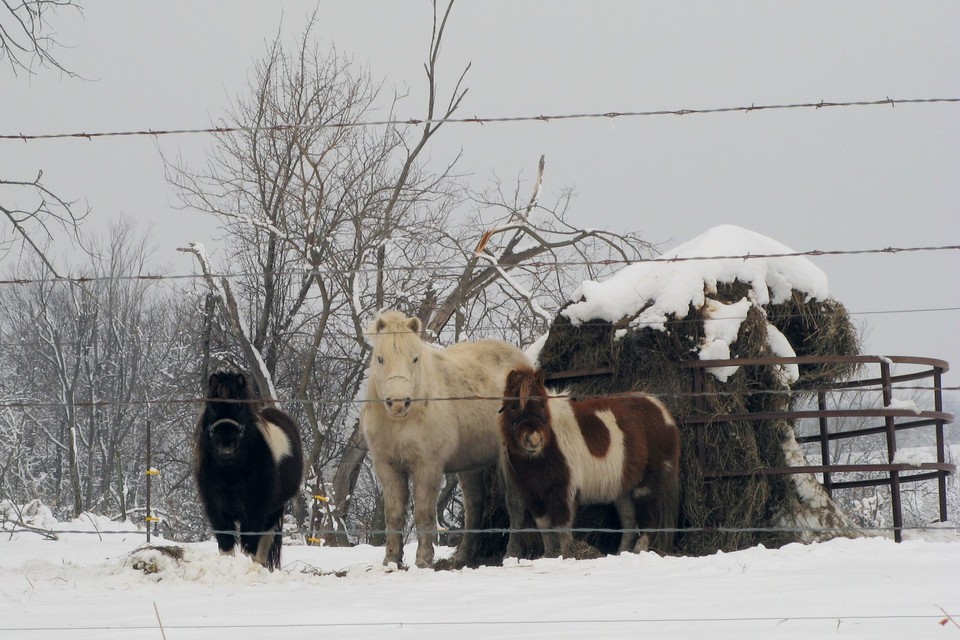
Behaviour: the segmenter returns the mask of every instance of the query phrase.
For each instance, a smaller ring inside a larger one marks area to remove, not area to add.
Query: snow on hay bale
[[[602,282],[584,281],[558,315],[539,353],[539,365],[548,373],[610,368],[610,375],[582,377],[561,381],[574,393],[583,395],[638,391],[658,394],[682,423],[695,411],[689,360],[785,356],[857,355],[859,339],[843,305],[829,297],[826,275],[808,259],[794,256],[668,261],[672,258],[790,254],[793,250],[765,236],[734,226],[723,224],[663,255],[662,260],[632,264]],[[829,533],[813,535],[795,529],[850,525],[812,476],[761,476],[707,480],[697,455],[695,428],[683,427],[681,528],[690,528],[677,538],[680,553],[697,555],[761,544],[777,547],[788,542],[833,537]],[[787,411],[797,399],[793,394],[749,393],[767,389],[810,389],[848,377],[854,371],[849,365],[817,365],[798,367],[727,367],[704,375],[706,396],[701,401],[708,413]],[[710,426],[705,432],[706,468],[730,471],[803,464],[790,421],[782,420]],[[609,512],[586,513],[576,526],[611,525]],[[605,546],[599,534],[590,543]]]

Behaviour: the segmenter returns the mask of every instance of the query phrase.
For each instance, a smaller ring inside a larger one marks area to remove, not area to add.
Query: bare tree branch
[[[44,174],[39,171],[35,179],[25,181],[0,179],[0,212],[13,229],[13,237],[7,238],[0,237],[0,255],[13,251],[18,247],[40,258],[44,265],[55,275],[59,275],[56,269],[45,253],[45,246],[55,239],[53,227],[56,226],[70,234],[75,242],[82,246],[83,242],[79,234],[79,226],[90,211],[77,211],[77,203],[64,200],[46,187],[42,180]],[[2,204],[6,201],[23,204]]]
[[[82,9],[78,0],[2,0],[0,7],[0,63],[7,62],[15,76],[20,70],[33,76],[36,65],[53,68],[69,76],[77,75],[64,67],[54,51],[62,46],[52,29],[51,19],[60,11],[71,10],[82,14]]]
[[[214,278],[208,259],[202,245],[191,243],[188,247],[177,249],[180,251],[193,254],[197,259],[210,291],[218,296],[228,309],[227,318],[244,352],[252,374],[259,388],[262,399],[269,404],[277,404],[278,396],[272,379],[260,354],[249,339],[240,321],[238,304],[228,277],[221,277],[219,281]]]

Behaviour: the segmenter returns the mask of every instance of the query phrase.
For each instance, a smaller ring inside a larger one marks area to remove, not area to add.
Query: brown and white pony
[[[380,314],[371,325],[369,338],[373,348],[364,405],[361,411],[361,428],[372,455],[374,469],[383,487],[387,536],[384,565],[402,562],[401,532],[404,527],[411,480],[413,485],[414,523],[418,532],[417,566],[424,567],[433,564],[438,498],[444,473],[458,473],[464,499],[464,534],[453,561],[461,566],[474,560],[476,537],[484,500],[483,470],[497,464],[500,444],[497,415],[507,373],[516,367],[529,366],[529,358],[516,347],[495,339],[459,343],[440,350],[420,340],[421,320],[392,310]]]
[[[526,508],[542,531],[546,556],[569,556],[570,532],[578,504],[614,503],[622,524],[620,551],[641,551],[651,546],[651,536],[646,533],[638,538],[637,528],[659,530],[652,544],[662,552],[670,552],[679,510],[679,479],[680,433],[668,409],[657,399],[643,395],[575,400],[548,394],[542,372],[526,367],[509,372],[499,421],[503,445],[501,464],[507,485],[507,499],[512,531],[522,528]],[[511,531],[506,557],[518,556],[519,540]]]

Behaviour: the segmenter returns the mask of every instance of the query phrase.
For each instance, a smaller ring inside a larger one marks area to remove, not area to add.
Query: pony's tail
[[[663,484],[661,490],[658,508],[659,530],[654,537],[653,547],[665,555],[673,552],[677,525],[679,521],[680,501],[680,488],[679,469],[674,464],[672,469],[663,477]]]
[[[283,515],[282,509],[275,514],[271,518],[272,523],[270,528],[273,532],[269,547],[266,554],[265,563],[266,568],[271,572],[280,568],[281,562]]]
[[[279,531],[273,535],[274,537],[268,552],[267,561],[267,568],[271,571],[273,571],[280,568],[281,564],[282,536]]]

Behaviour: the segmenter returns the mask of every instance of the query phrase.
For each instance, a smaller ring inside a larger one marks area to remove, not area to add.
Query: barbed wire
[[[621,534],[626,532],[647,533],[720,533],[730,534],[751,533],[787,533],[848,534],[864,532],[887,533],[898,531],[916,532],[935,531],[960,531],[960,525],[936,523],[931,525],[889,526],[800,526],[742,527],[713,526],[642,528],[584,527],[547,527],[543,528],[527,527],[520,528],[500,527],[469,529],[456,528],[408,529],[401,530],[369,527],[344,527],[334,530],[305,528],[280,532],[281,537],[311,537],[315,535],[341,534],[355,538],[394,534],[413,536],[417,534],[434,535],[490,534],[504,535],[514,533],[532,534],[547,533],[561,533],[584,534],[590,533]],[[2,528],[4,521],[0,520],[0,534],[23,533],[41,535],[128,535],[143,536],[147,530],[110,530],[25,528],[8,520],[8,524],[13,524],[14,528]],[[207,528],[165,528],[160,533],[168,542],[172,536],[213,536],[217,535],[258,536],[278,534],[275,530],[258,531],[222,530]]]
[[[390,127],[452,124],[477,124],[482,125],[523,122],[538,122],[545,123],[561,121],[666,116],[679,116],[788,110],[792,109],[815,110],[835,108],[933,104],[940,103],[959,103],[960,98],[915,98],[893,99],[887,96],[885,99],[837,102],[828,101],[775,104],[770,104],[704,108],[689,108],[654,110],[637,110],[584,113],[550,114],[492,117],[452,117],[431,119],[422,118],[393,119],[316,124],[280,124],[261,126],[246,126],[242,125],[207,127],[150,129],[112,131],[27,134],[0,134],[0,141],[83,140],[91,141],[96,139],[118,137],[154,137],[197,134],[226,134],[244,132],[270,131],[279,132],[295,130],[312,131],[326,129],[337,129],[385,126]]]
[[[682,391],[644,394],[659,398],[689,398],[734,397],[768,395],[795,395],[806,396],[819,393],[857,393],[862,394],[883,392],[882,387],[877,386],[863,387],[824,387],[789,389],[747,389],[735,391]],[[84,401],[12,401],[0,402],[0,409],[47,407],[105,408],[116,406],[144,406],[173,404],[186,405],[201,405],[209,400],[205,397],[195,396],[187,398],[172,398]],[[276,401],[285,405],[339,406],[346,404],[364,405],[384,403],[384,398],[322,399],[296,398],[281,398]],[[430,402],[494,401],[517,400],[514,396],[491,395],[469,395],[465,396],[428,396],[411,398],[411,403]],[[552,394],[550,398],[583,400],[606,398],[610,399],[635,397],[643,391],[609,393],[571,393],[567,392]],[[937,386],[915,385],[903,386],[893,385],[891,391],[950,391],[960,391],[960,385],[943,385]],[[262,405],[264,401],[260,399],[216,399],[217,403]],[[895,407],[880,407],[904,412],[910,414],[910,409],[902,409]],[[562,381],[548,381],[548,384],[564,385]]]
[[[265,623],[240,622],[231,624],[180,624],[163,622],[162,627],[157,624],[125,625],[91,625],[8,627],[0,627],[0,631],[21,632],[54,631],[58,632],[87,631],[193,630],[308,629],[361,628],[359,629],[458,627],[529,626],[547,626],[582,624],[596,625],[635,624],[708,624],[742,622],[763,622],[781,624],[792,621],[799,622],[827,622],[838,625],[843,621],[927,620],[933,622],[960,617],[957,613],[951,614],[944,611],[940,614],[894,614],[775,616],[655,618],[586,618],[542,619],[538,618],[519,620],[514,618],[499,620],[489,618],[470,620],[458,619],[440,620],[348,621]]]
[[[38,278],[14,278],[0,279],[0,285],[23,285],[57,283],[86,284],[99,282],[189,280],[213,278],[217,279],[261,276],[347,276],[385,272],[420,272],[436,274],[449,272],[451,276],[460,274],[468,265],[405,265],[348,269],[303,269],[264,271],[239,271],[204,274],[149,274],[94,276],[61,276]],[[835,250],[814,250],[774,253],[757,253],[703,256],[608,259],[575,261],[534,261],[513,265],[500,265],[515,268],[539,268],[630,265],[645,263],[678,263],[700,261],[769,259],[776,258],[837,256],[923,252],[960,251],[960,245],[940,245],[942,246],[885,247],[865,249]]]
[[[593,329],[600,328],[627,328],[658,327],[665,324],[672,326],[683,326],[693,324],[702,324],[705,319],[713,321],[744,321],[749,318],[745,315],[711,316],[707,318],[671,318],[661,321],[644,321],[632,320],[627,323],[602,320],[592,320],[581,325],[570,325],[575,328],[581,327]],[[960,307],[929,307],[923,308],[895,309],[863,311],[847,311],[848,316],[875,315],[888,315],[960,311]],[[406,332],[387,332],[361,331],[358,335],[340,330],[331,330],[326,333],[335,338],[355,339],[359,337],[367,338],[377,335],[400,335]],[[481,324],[471,327],[471,333],[481,338],[509,329],[501,326]],[[17,341],[5,340],[0,336],[0,349],[12,347],[25,348],[34,348],[46,346],[37,340]],[[785,314],[777,313],[777,320],[807,318],[809,314],[798,312]],[[61,340],[61,344],[80,346],[83,342],[76,339]],[[286,335],[314,337],[312,333],[292,331]],[[345,355],[334,359],[353,360]]]

